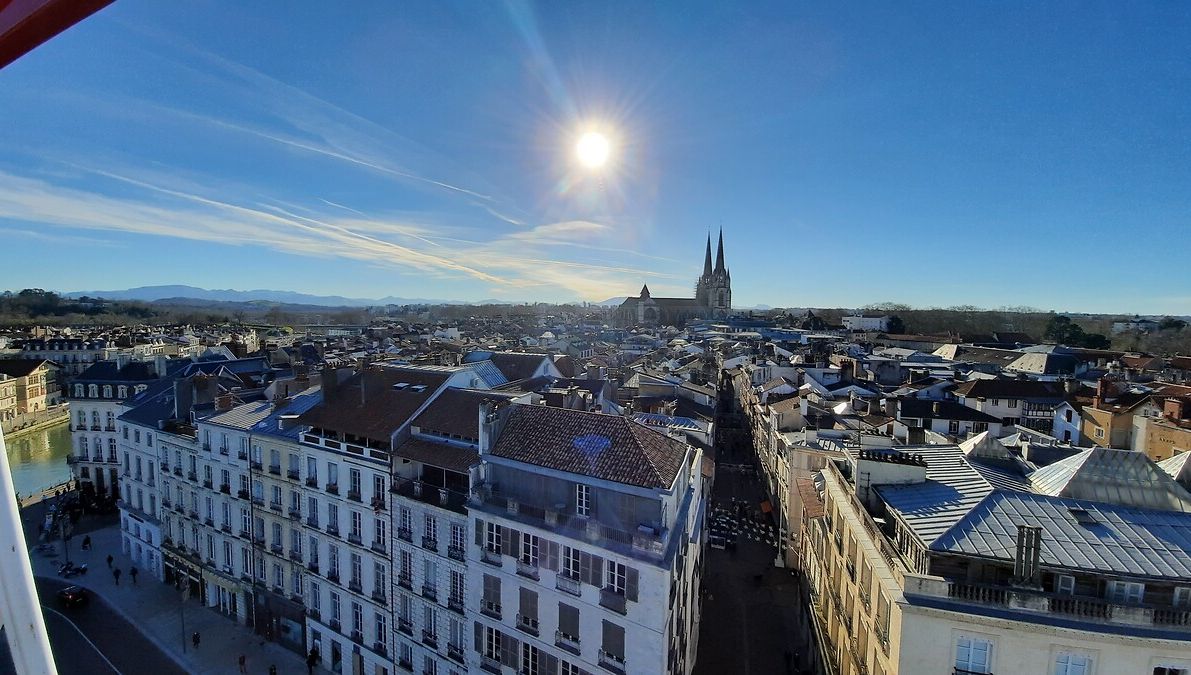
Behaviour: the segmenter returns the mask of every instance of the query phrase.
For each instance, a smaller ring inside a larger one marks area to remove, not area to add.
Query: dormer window
[[[576,510],[576,514],[582,517],[586,517],[590,516],[591,506],[591,497],[590,486],[585,484],[576,484],[576,500],[575,504]]]

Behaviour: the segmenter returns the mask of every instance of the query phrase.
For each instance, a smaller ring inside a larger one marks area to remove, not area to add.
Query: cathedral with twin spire
[[[643,285],[639,296],[626,298],[615,312],[616,322],[621,325],[666,325],[681,326],[692,319],[724,318],[730,314],[732,305],[731,276],[724,259],[723,233],[721,229],[713,268],[710,234],[708,237],[702,274],[696,283],[694,298],[669,298],[652,296],[647,285]]]

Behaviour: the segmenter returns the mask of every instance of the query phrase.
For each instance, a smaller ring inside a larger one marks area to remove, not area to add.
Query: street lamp
[[[188,589],[176,572],[175,577],[175,587],[179,592],[179,602],[181,625],[181,629],[182,649],[184,655],[187,651],[186,645],[187,639],[185,624],[185,605]]]

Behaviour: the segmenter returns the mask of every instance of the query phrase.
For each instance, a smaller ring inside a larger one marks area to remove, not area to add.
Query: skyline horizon
[[[280,304],[307,304],[332,308],[377,306],[387,304],[439,304],[470,305],[495,304],[528,305],[534,304],[612,306],[629,296],[619,295],[608,296],[600,300],[586,300],[579,298],[568,300],[536,300],[528,298],[449,298],[404,296],[395,293],[369,297],[337,294],[308,290],[272,288],[211,288],[186,284],[146,284],[129,288],[85,289],[70,290],[30,286],[2,289],[0,292],[16,293],[24,289],[38,288],[65,297],[76,298],[84,295],[114,301],[126,300],[152,302],[177,298],[229,303],[259,301]],[[854,310],[895,312],[900,311],[961,311],[1056,314],[1107,317],[1158,317],[1191,318],[1191,314],[1180,314],[1176,312],[1147,312],[1076,309],[1003,304],[990,306],[964,305],[920,305],[891,300],[882,300],[855,304],[773,304],[769,303],[733,304],[734,309],[760,311],[793,309],[798,310]],[[132,297],[103,297],[104,293],[121,294],[133,291],[172,288],[192,289],[209,293],[235,293],[239,294],[266,293],[303,295],[313,298],[340,298],[360,304],[338,305],[270,300],[266,298],[218,299],[189,296],[163,296],[157,299],[147,299]],[[383,303],[387,299],[407,301]]]

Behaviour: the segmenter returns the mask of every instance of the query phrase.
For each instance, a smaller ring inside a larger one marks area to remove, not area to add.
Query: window
[[[374,561],[374,596],[382,597],[386,594],[387,588],[387,565],[378,561]]]
[[[1092,658],[1085,654],[1066,652],[1059,652],[1056,657],[1054,669],[1054,675],[1091,675],[1092,671]]]
[[[313,535],[308,536],[309,552],[309,561],[312,566],[317,566],[319,561],[319,554],[318,556],[319,549],[318,545],[319,541],[317,537]]]
[[[617,662],[624,663],[625,644],[625,631],[624,627],[608,621],[604,619],[603,624],[603,635],[602,654]]]
[[[1105,435],[1104,429],[1100,427],[1096,427],[1094,431],[1094,437],[1098,439],[1104,439]]]
[[[1191,587],[1181,586],[1175,588],[1172,604],[1176,607],[1186,608],[1191,606]]]
[[[483,585],[482,608],[486,613],[499,617],[501,613],[501,585],[500,578],[487,574],[483,574]]]
[[[387,620],[385,615],[379,612],[374,612],[374,627],[376,635],[376,642],[383,647],[387,646]]]
[[[349,468],[349,493],[359,496],[361,492],[361,474],[360,470],[353,468]]]
[[[335,621],[340,621],[341,617],[341,602],[339,594],[335,592],[330,592],[331,610],[331,619]]]
[[[1056,582],[1056,592],[1060,594],[1065,594],[1070,595],[1074,593],[1075,583],[1075,578],[1071,575],[1058,575]]]
[[[572,642],[579,642],[580,621],[579,608],[563,603],[559,603],[558,620],[559,631],[562,637]]]
[[[230,541],[224,541],[222,545],[223,551],[223,563],[226,568],[230,569],[232,566],[232,546]]]
[[[425,587],[433,592],[437,589],[437,563],[429,558],[423,559],[423,582]]]
[[[437,636],[436,617],[436,612],[432,605],[427,604],[423,606],[423,628],[427,635],[433,639]]]
[[[540,662],[539,652],[538,648],[527,642],[522,642],[520,673],[534,674],[539,672]]]
[[[453,523],[450,527],[450,545],[451,547],[461,551],[465,548],[465,530],[462,525]]]
[[[374,519],[374,546],[382,548],[386,548],[387,544],[387,521],[378,517]]]
[[[1016,399],[1011,399],[1007,400],[1007,406],[1010,408],[1016,408],[1018,405],[1018,400]]]
[[[350,557],[351,577],[351,584],[358,587],[362,584],[362,559],[360,555],[356,553],[352,553]]]
[[[1179,666],[1160,665],[1153,669],[1153,675],[1189,675],[1188,670],[1189,669]]]
[[[611,560],[606,561],[606,588],[611,591],[622,595],[625,594],[627,574],[627,569],[625,565]]]
[[[521,537],[521,542],[520,561],[528,565],[536,567],[538,563],[540,541],[538,536],[528,533],[524,533]]]
[[[1138,604],[1142,602],[1144,597],[1144,584],[1135,582],[1111,581],[1108,587],[1108,599],[1115,604]]]
[[[352,622],[353,632],[362,633],[363,625],[363,615],[362,606],[356,602],[352,602],[352,608],[353,624]]]
[[[999,406],[1000,404],[1000,399],[995,398],[991,400],[991,404],[994,406]]]
[[[321,590],[319,584],[312,580],[309,585],[310,595],[310,600],[311,608],[317,612],[321,610]]]
[[[384,475],[380,474],[373,474],[373,494],[372,496],[374,500],[378,499],[383,500],[385,496],[386,488],[385,486],[386,482]]]
[[[350,536],[359,541],[362,537],[362,516],[358,511],[352,510],[350,512],[350,519],[351,523],[350,528]]]
[[[960,636],[957,641],[956,648],[955,669],[971,673],[990,673],[992,642],[986,639],[964,636]]]
[[[500,642],[501,635],[499,631],[489,626],[484,626],[484,656],[493,659],[499,660],[501,655]]]
[[[339,570],[339,563],[338,550],[337,546],[332,545],[328,545],[328,577],[333,577],[338,578]]]
[[[450,598],[462,604],[464,595],[465,583],[464,573],[460,571],[452,569],[450,572],[449,586]]]
[[[502,534],[500,526],[489,521],[486,525],[486,549],[491,552],[499,554],[502,550]]]
[[[575,548],[564,546],[561,564],[560,574],[573,579],[580,579],[580,552]]]
[[[426,514],[424,518],[424,537],[432,541],[437,541],[437,520],[432,514]]]
[[[959,433],[959,420],[950,420],[949,422],[948,433],[953,435]]]
[[[576,484],[576,512],[578,516],[586,517],[590,515],[591,502],[590,493],[590,486],[583,484]]]
[[[327,465],[328,469],[328,474],[327,485],[338,485],[338,469],[337,464],[329,461]]]
[[[317,459],[314,457],[307,457],[307,480],[317,482]]]

